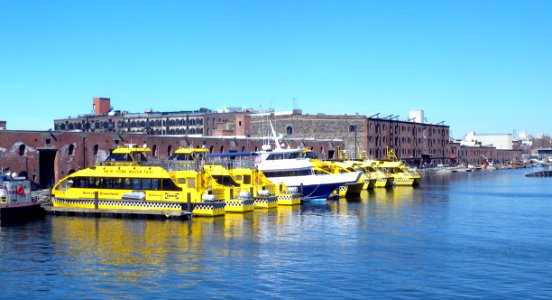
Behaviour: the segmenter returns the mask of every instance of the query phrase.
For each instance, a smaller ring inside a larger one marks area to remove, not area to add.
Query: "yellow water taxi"
[[[52,206],[60,208],[76,208],[84,210],[105,211],[133,211],[137,212],[160,211],[170,214],[193,210],[193,214],[198,215],[212,216],[224,214],[224,201],[208,193],[203,173],[195,162],[176,163],[155,161],[149,163],[143,154],[149,152],[148,148],[122,147],[114,150],[105,162],[100,165],[75,172],[60,180],[52,189]]]
[[[331,161],[326,161],[320,160],[316,154],[310,150],[304,148],[303,153],[304,157],[310,159],[310,161],[313,165],[316,172],[320,173],[333,174],[347,173],[354,172],[359,172],[353,168],[349,168],[338,165]],[[364,186],[364,180],[362,174],[361,175],[356,182],[347,183],[339,187],[336,192],[340,197],[355,196],[359,196]]]
[[[202,180],[207,195],[211,195],[215,200],[221,200],[225,202],[225,212],[245,212],[252,211],[254,207],[254,200],[251,193],[248,188],[243,186],[237,182],[227,168],[221,164],[207,164],[204,157],[210,152],[205,148],[178,148],[168,161],[172,163],[191,163],[200,164]],[[179,178],[182,171],[173,171],[174,175]]]
[[[419,173],[415,170],[410,167],[399,161],[395,154],[393,150],[387,147],[387,160],[381,160],[373,161],[373,166],[376,166],[394,178],[394,184],[398,186],[415,186],[419,184],[421,177]]]
[[[345,160],[341,161],[340,160],[336,161],[330,162],[340,167],[350,171],[360,171],[363,173],[359,181],[363,183],[362,190],[366,190],[375,188],[377,179],[378,179],[377,174],[362,166],[362,161],[354,160]]]
[[[221,165],[226,167],[235,180],[240,184],[242,190],[248,191],[253,198],[255,208],[274,208],[280,205],[297,205],[301,203],[301,195],[298,193],[293,193],[288,190],[287,186],[283,183],[276,184],[269,180],[262,171],[258,170],[255,165],[255,155],[251,152],[230,152],[228,153],[206,154],[206,165]]]

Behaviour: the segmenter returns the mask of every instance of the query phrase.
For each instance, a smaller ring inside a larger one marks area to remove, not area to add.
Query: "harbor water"
[[[436,299],[480,298],[491,299],[514,298],[552,298],[552,178],[526,178],[527,170],[507,170],[492,172],[460,173],[426,173],[419,187],[398,187],[364,192],[357,198],[313,202],[299,206],[256,211],[244,215],[234,214],[212,219],[195,217],[191,222],[170,220],[66,216],[53,216],[21,225],[0,228],[0,250],[2,257],[0,268],[0,298],[81,299],[184,299],[189,297],[211,299],[318,299],[413,298]]]

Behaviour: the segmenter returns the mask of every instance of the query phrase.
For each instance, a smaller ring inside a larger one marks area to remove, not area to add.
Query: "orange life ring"
[[[16,193],[20,195],[24,195],[25,193],[24,189],[22,185],[18,185],[16,189]]]

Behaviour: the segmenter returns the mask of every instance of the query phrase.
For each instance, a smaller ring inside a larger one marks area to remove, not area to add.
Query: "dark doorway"
[[[57,150],[45,149],[39,149],[39,171],[40,185],[45,188],[51,188],[55,183],[55,173],[54,164]]]

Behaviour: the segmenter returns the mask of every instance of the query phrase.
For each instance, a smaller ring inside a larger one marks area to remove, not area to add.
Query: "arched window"
[[[157,147],[158,146],[154,145],[152,147],[152,153],[155,158],[157,155]]]
[[[68,150],[68,155],[73,155],[74,153],[74,145],[72,144],[70,144]]]
[[[172,147],[170,144],[167,149],[167,154],[169,157],[172,153]]]
[[[25,154],[25,148],[26,148],[24,144],[21,144],[19,147],[19,155],[21,156]]]
[[[221,146],[220,149],[220,153],[223,153],[224,151],[224,146]]]
[[[95,144],[93,148],[93,155],[97,155],[98,153],[99,148],[98,144]]]
[[[293,130],[292,126],[288,126],[287,125],[286,130],[287,135],[291,135],[293,134]]]

